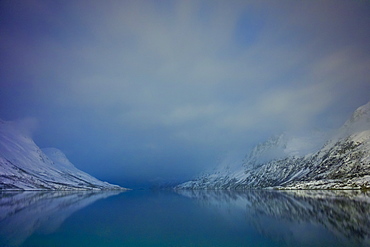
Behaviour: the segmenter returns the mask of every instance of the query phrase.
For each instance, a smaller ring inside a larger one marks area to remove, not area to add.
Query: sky
[[[204,171],[225,162],[241,159],[255,145],[274,135],[287,131],[297,133],[319,130],[324,131],[340,127],[356,108],[370,101],[370,0],[351,1],[294,1],[216,1],[175,1],[126,1],[72,0],[58,1],[36,0],[0,0],[0,118],[4,120],[21,121],[32,128],[34,142],[41,147],[55,147],[61,149],[75,166],[103,180],[129,187],[166,181],[170,182],[185,181]]]

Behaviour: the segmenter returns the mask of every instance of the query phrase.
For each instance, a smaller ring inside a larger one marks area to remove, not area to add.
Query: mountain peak
[[[287,136],[284,132],[283,134],[273,136],[266,141],[257,145],[245,158],[244,165],[246,167],[256,167],[264,163],[268,160],[285,157],[286,155],[285,151],[288,139],[287,140]]]
[[[368,103],[362,106],[361,106],[355,110],[350,119],[347,120],[343,126],[342,129],[344,129],[346,135],[348,135],[354,132],[358,132],[369,129],[370,125],[370,100]]]
[[[368,103],[356,109],[351,118],[350,121],[354,121],[365,120],[370,121],[370,100]]]

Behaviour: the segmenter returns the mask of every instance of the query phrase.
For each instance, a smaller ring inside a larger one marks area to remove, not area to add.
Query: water
[[[233,192],[227,191],[182,191],[178,192],[164,191],[130,191],[121,193],[115,192],[46,192],[0,193],[0,246],[100,246],[223,246],[337,246],[370,246],[370,194],[357,191],[298,191],[294,192],[260,191]]]

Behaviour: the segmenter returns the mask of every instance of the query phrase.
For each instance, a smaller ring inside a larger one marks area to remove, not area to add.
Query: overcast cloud
[[[300,132],[313,129],[327,129],[339,127],[350,115],[353,110],[370,100],[370,1],[103,1],[0,1],[0,118],[5,120],[30,119],[39,124],[33,138],[41,148],[50,146],[62,149],[75,165],[99,178],[129,186],[136,181],[187,179],[219,162],[226,153],[242,157],[252,146],[274,134],[284,131]]]

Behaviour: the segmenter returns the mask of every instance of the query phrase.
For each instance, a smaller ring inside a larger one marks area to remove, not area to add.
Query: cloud
[[[39,123],[39,122],[36,118],[30,117],[27,118],[19,119],[16,121],[14,123],[16,127],[16,129],[20,131],[24,136],[29,137],[33,137],[34,134],[38,127]]]

